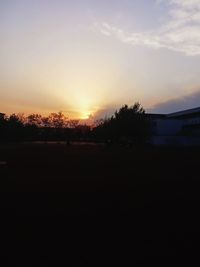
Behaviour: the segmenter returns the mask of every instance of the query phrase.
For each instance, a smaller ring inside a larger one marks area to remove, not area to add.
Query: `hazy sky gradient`
[[[138,100],[148,111],[161,112],[175,111],[184,108],[191,108],[200,104],[195,96],[199,96],[200,88],[200,0],[42,0],[0,0],[0,111],[8,113],[17,112],[34,112],[47,113],[63,110],[68,116],[85,118],[90,114],[97,114],[103,116],[110,113],[124,103],[131,104]]]

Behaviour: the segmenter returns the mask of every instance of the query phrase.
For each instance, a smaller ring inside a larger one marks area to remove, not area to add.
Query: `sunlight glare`
[[[80,115],[80,119],[84,120],[89,118],[90,116],[91,115],[95,113],[97,109],[96,105],[95,100],[90,97],[86,95],[84,95],[80,93],[79,96],[76,97],[76,101],[78,108],[78,112]]]

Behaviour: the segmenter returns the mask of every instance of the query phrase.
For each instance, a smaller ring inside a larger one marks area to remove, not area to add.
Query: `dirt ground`
[[[199,252],[199,230],[200,178],[199,171],[200,148],[146,148],[140,149],[115,146],[107,147],[103,145],[79,144],[70,145],[53,143],[40,143],[36,144],[14,144],[0,145],[1,213],[6,219],[7,243],[9,250],[13,245],[11,238],[15,237],[15,253],[11,253],[7,258],[8,263],[13,264],[17,262],[41,266],[52,264],[56,266],[62,263],[66,266],[88,264],[105,266],[115,264],[134,264],[135,260],[145,261],[161,259],[161,264],[173,257],[184,259],[186,257],[194,258]]]

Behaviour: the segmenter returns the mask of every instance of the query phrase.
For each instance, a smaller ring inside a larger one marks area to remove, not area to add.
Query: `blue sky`
[[[91,114],[97,117],[108,115],[125,103],[132,105],[137,100],[148,110],[154,112],[168,112],[200,105],[200,0],[79,0],[0,0],[0,99],[1,113],[23,112],[27,113],[36,112],[46,113],[61,110],[71,117],[86,118]]]

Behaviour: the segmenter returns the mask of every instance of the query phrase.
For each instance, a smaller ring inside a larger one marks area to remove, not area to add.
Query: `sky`
[[[70,118],[76,118],[85,119],[91,115],[95,118],[102,118],[111,114],[124,104],[133,105],[137,100],[148,112],[167,113],[189,108],[200,106],[200,0],[41,0],[0,0],[0,112],[9,113],[38,113],[45,114],[53,112],[62,111]]]

